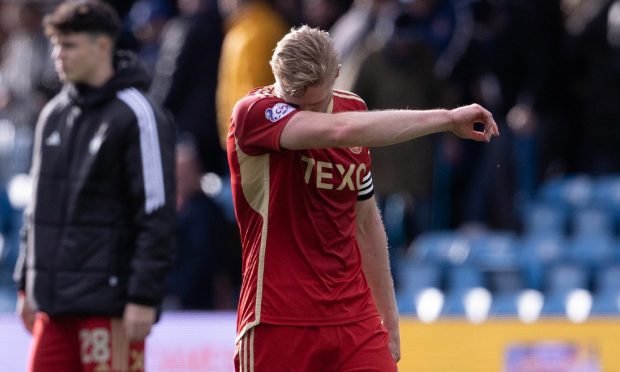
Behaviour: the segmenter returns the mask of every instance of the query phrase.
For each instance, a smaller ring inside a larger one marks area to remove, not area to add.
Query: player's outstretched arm
[[[283,130],[280,140],[281,146],[288,149],[296,149],[361,146],[376,147],[385,146],[403,142],[434,133],[445,132],[452,132],[459,137],[479,141],[489,141],[494,136],[499,135],[499,130],[490,112],[479,105],[473,104],[450,110],[389,110],[365,112],[347,112],[331,114],[303,111],[292,117]],[[483,124],[483,128],[480,132],[474,128],[477,123]]]

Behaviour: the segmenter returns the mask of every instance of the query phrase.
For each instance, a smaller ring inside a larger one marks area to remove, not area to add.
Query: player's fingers
[[[499,130],[497,125],[493,118],[492,113],[489,111],[481,107],[482,113],[482,121],[484,125],[484,129],[485,133],[489,131],[489,140],[492,135],[499,136]]]
[[[392,358],[393,356],[394,361],[398,363],[400,361],[400,357],[401,358],[399,353],[392,353]]]
[[[488,142],[487,135],[483,132],[472,130],[469,134],[469,139],[476,141],[482,142],[484,141]]]
[[[491,138],[492,137],[494,133],[492,127],[488,127],[490,128],[485,128],[484,133],[485,140],[488,142],[490,142]]]
[[[499,135],[499,130],[498,132],[497,126],[493,118],[492,113],[483,107],[477,104],[472,105],[477,112],[476,116],[475,121],[484,124],[485,132],[491,130],[492,135]]]
[[[34,317],[33,318],[32,316],[28,318],[26,322],[26,328],[28,331],[28,332],[32,334],[33,333],[34,323],[35,322]]]
[[[400,353],[400,348],[399,343],[391,343],[389,346],[390,351],[395,362],[398,362],[400,359],[401,358]]]
[[[499,130],[497,125],[494,120],[490,126],[490,131],[492,135],[498,136],[500,135]]]
[[[140,341],[146,338],[150,332],[151,328],[149,324],[141,323],[133,322],[135,323],[130,323],[126,325],[126,334],[128,338],[132,341]]]
[[[494,122],[485,122],[484,124],[484,128],[483,132],[485,137],[485,139],[488,143],[493,135],[498,135],[498,130]]]
[[[125,330],[127,338],[131,341],[137,341],[141,339],[140,335],[141,335],[140,325],[137,322],[133,321],[129,321],[125,323]]]
[[[126,337],[131,341],[133,341],[135,336],[134,334],[134,330],[133,326],[129,323],[128,322],[124,322],[123,326],[125,333]]]
[[[27,331],[32,334],[34,325],[34,320],[33,318],[26,315],[25,315],[23,316],[22,317],[22,321]]]
[[[151,326],[148,324],[146,324],[141,328],[140,337],[141,340],[146,338],[150,333],[151,329]]]

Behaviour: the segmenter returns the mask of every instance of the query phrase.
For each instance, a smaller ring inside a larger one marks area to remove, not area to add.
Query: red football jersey
[[[370,317],[378,314],[361,265],[361,258],[356,240],[355,201],[371,197],[373,190],[370,169],[371,162],[368,149],[362,147],[292,151],[280,147],[280,135],[287,122],[300,111],[275,95],[271,86],[253,91],[237,103],[233,112],[227,145],[233,197],[242,243],[242,285],[238,310],[238,333],[240,337],[250,328],[260,323],[307,326],[346,324]],[[364,102],[354,93],[335,90],[328,112],[357,111],[367,110]]]

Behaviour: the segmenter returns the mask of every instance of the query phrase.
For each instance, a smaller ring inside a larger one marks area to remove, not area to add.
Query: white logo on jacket
[[[61,142],[61,140],[60,135],[58,131],[53,131],[45,140],[45,144],[48,146],[59,146]]]
[[[272,122],[276,122],[289,114],[295,110],[294,107],[286,103],[276,103],[273,107],[267,109],[265,112],[265,117]]]
[[[100,126],[95,135],[92,139],[89,144],[89,151],[91,155],[92,155],[96,154],[104,140],[105,140],[105,135],[108,127],[108,123],[107,122],[103,122]]]

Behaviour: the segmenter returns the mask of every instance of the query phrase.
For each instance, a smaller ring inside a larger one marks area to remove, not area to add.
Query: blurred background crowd
[[[530,234],[553,232],[560,239],[576,240],[580,217],[586,209],[600,211],[610,238],[605,255],[595,258],[591,268],[620,260],[617,238],[619,209],[607,208],[614,203],[594,196],[597,185],[617,185],[612,177],[620,171],[620,0],[142,0],[112,0],[126,25],[118,47],[135,51],[152,75],[151,95],[171,112],[178,128],[177,168],[178,262],[168,281],[167,309],[234,309],[240,281],[240,245],[231,202],[225,151],[222,147],[233,103],[252,88],[274,82],[268,62],[275,44],[292,26],[304,24],[329,30],[343,61],[336,87],[359,93],[371,110],[391,108],[429,109],[479,103],[491,110],[502,135],[488,145],[463,141],[449,134],[433,135],[404,144],[372,150],[375,188],[389,234],[394,267],[399,292],[405,291],[407,269],[424,262],[440,268],[445,278],[427,286],[446,288],[454,274],[456,284],[468,281],[450,270],[467,262],[462,236],[470,248],[481,241],[481,230],[510,243],[511,254],[521,257]],[[58,3],[53,0],[0,0],[0,311],[11,311],[15,295],[10,276],[17,254],[22,209],[26,203],[24,174],[29,170],[34,127],[39,110],[60,88],[50,57],[49,45],[41,30],[41,17]],[[541,263],[515,259],[520,283],[498,276],[497,287],[542,289],[545,285],[532,269]],[[567,252],[561,262],[586,262],[565,243],[557,243]],[[434,240],[450,246],[444,257],[427,251]],[[595,290],[595,279],[590,277],[578,285]],[[612,187],[611,197],[618,202],[620,190]],[[402,312],[414,311],[403,299]],[[582,198],[571,198],[575,189]],[[501,243],[492,250],[502,253]],[[485,263],[472,262],[478,269]]]

